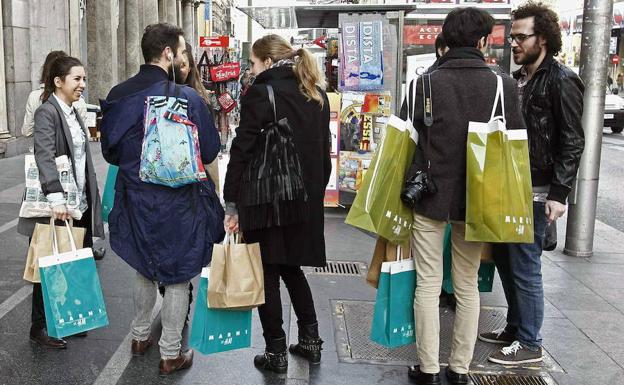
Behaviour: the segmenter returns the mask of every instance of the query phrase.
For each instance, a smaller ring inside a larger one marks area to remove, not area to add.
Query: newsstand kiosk
[[[486,58],[489,64],[498,65],[505,71],[510,71],[511,49],[505,38],[509,33],[511,6],[507,0],[494,0],[485,4],[467,0],[447,0],[443,3],[431,2],[426,3],[363,5],[344,4],[273,7],[237,7],[267,29],[323,29],[323,45],[327,51],[323,62],[331,113],[332,154],[333,172],[326,192],[325,203],[328,207],[350,206],[364,174],[370,165],[374,151],[382,139],[388,117],[392,114],[399,115],[406,85],[435,61],[434,39],[441,32],[443,21],[447,14],[456,7],[472,6],[484,9],[491,13],[496,21]],[[319,45],[319,39],[309,38],[309,45]]]

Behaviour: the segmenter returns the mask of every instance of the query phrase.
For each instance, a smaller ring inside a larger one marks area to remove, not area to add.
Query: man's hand
[[[566,205],[563,204],[557,201],[551,200],[547,200],[545,207],[545,213],[549,224],[561,217],[566,211]]]
[[[239,223],[238,215],[225,215],[224,222],[224,228],[226,232],[231,233],[237,233],[239,230]]]
[[[52,209],[52,214],[54,218],[54,219],[64,221],[70,219],[70,215],[65,204],[61,204],[61,205],[54,206]]]

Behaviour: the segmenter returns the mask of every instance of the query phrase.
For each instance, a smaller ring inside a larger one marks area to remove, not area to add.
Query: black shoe
[[[255,356],[254,359],[254,364],[257,368],[274,372],[280,374],[286,373],[288,368],[288,358],[286,350],[286,337],[280,337],[282,338],[268,340],[266,349],[264,354]]]
[[[488,359],[489,361],[503,365],[519,365],[531,363],[537,363],[543,361],[543,352],[541,346],[536,350],[531,350],[526,346],[522,344],[518,341],[514,341],[511,345],[495,352],[490,355]]]
[[[448,379],[451,385],[467,385],[468,383],[468,374],[461,374],[457,373],[450,369],[450,367],[447,367],[446,372],[447,379]]]
[[[65,340],[61,339],[57,339],[49,336],[47,333],[46,329],[35,329],[31,328],[29,338],[30,336],[30,340],[42,346],[54,349],[65,349],[67,344]]]
[[[515,334],[511,333],[505,328],[501,328],[496,330],[489,332],[482,333],[478,335],[478,339],[482,341],[495,344],[508,345],[512,344],[515,340]]]
[[[415,365],[417,366],[412,366],[408,368],[408,376],[410,380],[414,383],[418,385],[441,385],[441,381],[440,378],[439,373],[432,374],[421,372],[419,365]]]
[[[289,348],[290,353],[304,358],[312,364],[316,365],[320,364],[322,345],[324,341],[319,337],[318,328],[318,322],[310,325],[299,325],[299,333],[298,344],[292,344]]]
[[[94,247],[92,248],[94,259],[97,260],[102,260],[104,257],[106,253],[106,248],[104,247]]]

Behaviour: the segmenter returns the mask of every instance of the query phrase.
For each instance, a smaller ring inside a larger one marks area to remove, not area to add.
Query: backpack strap
[[[273,118],[274,122],[277,122],[276,111],[275,98],[273,89],[271,85],[270,84],[266,84],[266,86],[270,103],[272,107],[274,119]]]

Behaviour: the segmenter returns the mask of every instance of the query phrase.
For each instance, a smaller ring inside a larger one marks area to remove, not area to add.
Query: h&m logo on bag
[[[391,219],[395,224],[392,228],[393,234],[399,236],[403,229],[411,229],[412,227],[412,222],[411,222],[397,214],[393,214],[389,209],[386,213],[386,218]]]
[[[524,235],[526,230],[526,225],[532,225],[532,219],[527,217],[526,217],[505,216],[505,223],[512,223],[518,226],[516,226],[515,230],[518,235]]]

